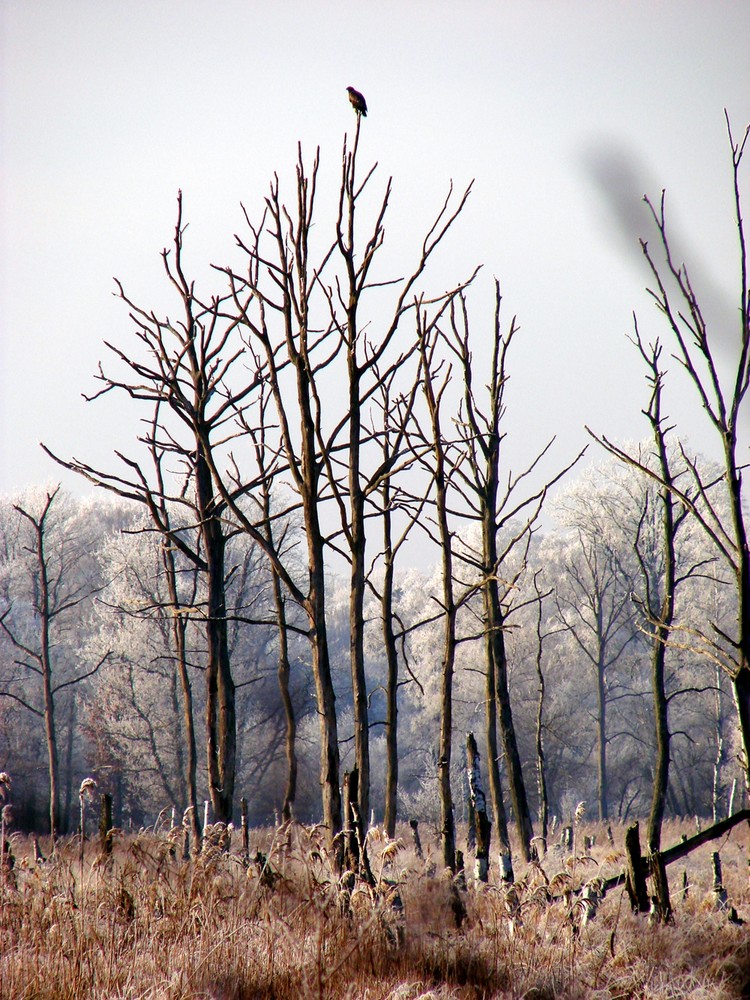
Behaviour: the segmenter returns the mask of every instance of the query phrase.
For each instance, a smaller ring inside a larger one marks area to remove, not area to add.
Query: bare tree
[[[285,588],[276,563],[272,560],[270,564],[271,579],[278,645],[277,674],[285,721],[285,751],[287,770],[281,813],[284,822],[292,818],[297,787],[298,762],[296,745],[297,723],[290,685],[291,674],[290,635],[292,629],[287,610]],[[255,499],[261,509],[262,516],[260,527],[270,550],[285,559],[290,531],[289,521],[277,524],[272,486],[273,478],[268,462],[274,462],[273,450],[269,448],[268,437],[271,421],[269,413],[271,398],[263,389],[260,402],[260,418],[257,427],[246,425],[254,447],[256,465],[259,471],[259,485]]]
[[[598,814],[600,821],[608,818],[610,809],[607,752],[611,737],[608,726],[608,711],[612,700],[630,694],[615,680],[614,672],[629,646],[636,641],[638,634],[634,621],[635,611],[631,596],[633,588],[632,570],[624,566],[618,546],[608,533],[614,522],[608,512],[599,506],[595,513],[589,503],[585,502],[571,513],[574,520],[572,550],[561,566],[562,574],[555,591],[556,618],[593,669],[596,687],[595,700],[596,748],[598,783]],[[602,496],[593,501],[601,506]]]
[[[643,610],[644,621],[642,627],[649,637],[651,648],[651,682],[653,701],[656,752],[651,806],[647,833],[649,850],[657,853],[660,849],[662,824],[666,807],[669,778],[671,733],[669,723],[669,706],[672,695],[667,688],[666,658],[675,619],[675,606],[678,584],[695,575],[704,564],[699,563],[678,569],[677,535],[688,514],[688,508],[675,498],[674,491],[685,470],[675,474],[668,438],[671,430],[662,408],[664,373],[660,363],[662,348],[658,341],[647,347],[642,341],[636,320],[634,342],[646,366],[650,397],[647,409],[643,411],[650,425],[653,443],[653,461],[641,451],[635,456],[596,437],[617,458],[636,468],[647,466],[655,468],[661,484],[658,493],[658,512],[652,512],[652,499],[649,489],[644,490],[641,511],[633,544],[640,570],[641,594],[636,600]],[[649,539],[648,524],[655,516],[660,524],[658,539]]]
[[[533,578],[533,586],[535,597],[534,604],[536,615],[536,644],[535,663],[538,686],[538,691],[535,734],[535,743],[537,766],[537,786],[539,805],[539,832],[544,853],[547,849],[549,818],[549,800],[544,743],[546,683],[543,664],[545,640],[555,633],[543,630],[543,612],[545,600],[550,597],[551,591],[542,592],[539,580],[542,571],[538,569]]]
[[[412,294],[432,255],[464,207],[471,189],[471,184],[453,208],[449,196],[424,239],[417,264],[405,280],[380,282],[371,277],[372,266],[385,237],[384,222],[391,192],[390,178],[370,234],[358,256],[355,221],[357,205],[375,168],[371,169],[360,184],[355,175],[361,119],[359,115],[352,153],[344,149],[337,227],[337,245],[346,270],[342,288],[337,280],[335,296],[343,308],[343,320],[337,319],[333,293],[330,297],[333,321],[342,329],[347,370],[348,410],[340,428],[335,429],[328,449],[331,454],[342,447],[335,441],[343,431],[347,470],[344,484],[333,462],[327,463],[330,488],[340,510],[342,534],[351,568],[350,631],[350,655],[353,697],[355,757],[359,781],[360,811],[366,823],[369,815],[370,782],[368,696],[364,657],[364,604],[367,571],[366,526],[367,498],[389,476],[399,454],[398,446],[370,469],[364,468],[365,449],[371,437],[363,423],[367,408],[383,381],[402,371],[418,347],[414,340],[394,345],[404,314],[413,307]],[[364,293],[386,286],[396,286],[395,303],[379,337],[360,321],[360,313]]]
[[[656,226],[661,260],[645,241],[640,242],[656,286],[649,291],[671,332],[675,355],[691,383],[701,407],[721,442],[723,473],[720,479],[708,478],[682,447],[680,453],[689,471],[690,491],[675,482],[666,482],[662,471],[642,465],[642,471],[674,496],[709,539],[719,559],[731,574],[737,598],[737,620],[734,634],[728,634],[715,620],[694,639],[694,645],[727,671],[732,681],[743,749],[746,784],[750,784],[750,554],[743,472],[741,436],[750,376],[750,299],[747,243],[742,215],[741,170],[750,132],[748,125],[740,142],[735,141],[727,115],[727,128],[731,151],[734,204],[739,250],[739,329],[735,338],[711,331],[685,264],[678,263],[674,258],[666,221],[664,191],[658,205],[646,199]]]
[[[668,443],[669,428],[662,410],[664,373],[660,365],[661,349],[658,341],[647,348],[642,341],[636,324],[634,341],[648,370],[647,379],[651,392],[648,407],[644,411],[651,428],[656,466],[664,484],[659,493],[660,540],[653,542],[647,538],[646,526],[653,517],[650,491],[646,490],[633,544],[639,566],[643,597],[637,599],[644,611],[644,628],[651,642],[651,682],[654,712],[655,742],[656,749],[652,797],[647,836],[650,851],[658,853],[668,790],[671,735],[668,714],[670,697],[667,688],[665,667],[667,650],[675,615],[675,603],[678,580],[676,535],[688,512],[682,505],[676,504],[672,490],[679,477],[673,472]],[[637,467],[648,460],[641,454],[628,460],[626,452],[620,449],[614,450],[605,444],[608,450],[622,460]]]
[[[276,177],[266,202],[266,216],[258,227],[246,216],[251,236],[238,242],[249,258],[246,274],[225,267],[236,313],[250,349],[263,357],[264,375],[274,402],[279,433],[279,462],[293,483],[308,546],[309,587],[301,587],[280,564],[277,555],[267,549],[293,599],[304,609],[309,625],[321,728],[321,781],[324,792],[324,816],[334,838],[340,829],[338,728],[327,636],[325,587],[326,557],[332,549],[347,558],[351,569],[349,632],[355,751],[361,816],[367,821],[370,789],[368,692],[364,658],[364,599],[367,576],[366,524],[371,497],[390,474],[396,455],[380,460],[377,441],[379,432],[367,419],[383,381],[403,369],[416,350],[413,338],[405,348],[395,343],[404,315],[415,307],[410,297],[433,252],[466,202],[468,190],[452,209],[449,196],[423,243],[416,267],[404,280],[379,282],[370,275],[373,261],[384,240],[383,222],[390,196],[389,180],[365,246],[359,251],[355,223],[357,205],[373,173],[373,167],[359,183],[356,174],[359,122],[352,152],[345,145],[335,238],[315,253],[313,223],[319,162],[317,156],[309,174],[299,152],[296,176],[296,208],[293,213],[284,205]],[[380,336],[364,329],[360,316],[364,294],[396,284],[397,292]],[[229,489],[219,486],[243,528],[252,533],[253,527],[234,506],[234,498],[242,493],[244,478],[238,468]],[[328,385],[346,367],[338,382],[346,387],[346,406],[337,412]],[[340,529],[328,531],[331,505],[338,514]],[[343,277],[335,273],[336,254],[343,263]]]
[[[455,821],[450,775],[453,731],[453,682],[458,641],[457,618],[459,603],[455,593],[454,552],[454,533],[450,526],[449,477],[452,467],[447,455],[449,444],[443,432],[441,408],[451,372],[443,369],[435,350],[439,341],[436,333],[438,316],[430,322],[420,308],[418,315],[418,328],[422,383],[428,412],[429,430],[421,439],[430,443],[429,466],[432,472],[437,537],[440,544],[442,592],[436,599],[442,612],[443,634],[441,660],[440,730],[438,752],[438,767],[443,865],[453,873],[456,869]]]
[[[143,360],[105,341],[107,347],[125,368],[122,379],[98,369],[103,387],[93,399],[111,392],[122,392],[135,401],[153,404],[156,414],[149,424],[149,431],[138,439],[156,459],[156,476],[143,462],[115,452],[126,468],[123,474],[98,470],[76,459],[65,461],[44,447],[54,460],[103,488],[146,506],[157,531],[199,568],[206,582],[206,598],[200,613],[206,633],[206,748],[210,795],[215,817],[226,822],[231,820],[236,766],[235,683],[232,674],[227,636],[225,506],[214,486],[215,451],[223,446],[227,425],[240,412],[258,384],[256,373],[229,390],[242,350],[233,350],[229,340],[237,324],[222,320],[222,299],[216,298],[201,303],[183,268],[182,192],[178,196],[178,215],[172,251],[164,250],[162,256],[165,273],[181,305],[182,318],[174,323],[134,304],[118,282],[119,295],[129,308],[137,337],[147,353]],[[191,513],[196,540],[193,544],[182,530],[174,530],[165,517],[165,501],[170,501]],[[161,458],[168,457],[176,463],[177,482],[166,483],[161,472]]]
[[[22,623],[14,623],[12,602],[0,615],[0,628],[12,644],[16,657],[15,662],[36,679],[39,687],[38,698],[25,695],[25,685],[15,689],[15,685],[0,691],[0,697],[11,698],[43,721],[48,763],[50,833],[54,843],[60,823],[59,746],[55,708],[57,697],[61,691],[92,677],[109,657],[109,651],[83,672],[63,668],[64,646],[60,639],[68,625],[71,614],[94,595],[98,589],[91,579],[81,574],[80,565],[87,553],[84,540],[74,541],[69,522],[53,524],[55,504],[61,490],[59,486],[47,493],[38,510],[32,510],[30,504],[14,504],[13,508],[29,527],[30,536],[24,550],[32,557],[29,569],[30,602],[33,618],[24,629]]]
[[[458,422],[459,434],[468,459],[455,471],[469,510],[468,517],[481,525],[481,551],[462,557],[479,576],[483,601],[486,654],[486,731],[489,781],[494,810],[503,850],[509,851],[501,792],[495,722],[499,720],[511,799],[524,861],[532,857],[533,828],[512,711],[508,679],[508,659],[505,640],[506,622],[521,577],[526,572],[528,548],[549,489],[565,475],[580,456],[538,488],[519,495],[550,447],[551,440],[519,475],[502,469],[503,417],[506,409],[505,392],[508,375],[508,353],[517,329],[514,317],[505,336],[500,325],[501,296],[499,282],[495,281],[495,306],[489,378],[482,380],[486,400],[475,386],[466,297],[462,293],[452,302],[448,343],[457,358],[463,382],[463,403]]]
[[[372,570],[368,576],[368,583],[379,602],[381,617],[381,632],[386,663],[386,707],[385,720],[386,762],[384,827],[388,836],[394,838],[396,829],[399,770],[398,737],[398,692],[402,682],[400,678],[400,662],[406,663],[406,630],[398,617],[394,595],[396,559],[426,505],[427,497],[415,498],[411,504],[392,473],[409,469],[411,461],[407,454],[403,454],[411,415],[421,386],[416,378],[408,395],[400,394],[395,399],[393,387],[397,371],[393,370],[388,378],[381,379],[377,440],[382,454],[381,468],[389,471],[369,494],[370,503],[378,503],[378,512],[382,525],[382,558],[383,574],[379,589],[374,583]],[[394,523],[399,514],[402,521],[397,530]]]
[[[260,226],[254,227],[246,215],[251,240],[236,239],[249,258],[245,274],[223,267],[229,281],[234,310],[231,319],[243,329],[249,352],[259,352],[263,360],[264,380],[272,398],[278,426],[278,461],[267,466],[275,476],[282,465],[292,483],[304,528],[307,551],[308,573],[306,585],[295,580],[278,551],[238,502],[253,490],[237,465],[228,482],[216,465],[213,469],[214,481],[242,529],[261,545],[294,601],[303,609],[307,619],[320,730],[320,776],[324,820],[332,849],[336,847],[342,826],[338,729],[335,694],[329,651],[325,585],[326,536],[321,521],[324,479],[324,459],[318,447],[323,436],[321,405],[317,382],[338,354],[340,342],[334,341],[336,330],[332,321],[321,331],[313,326],[314,295],[323,293],[317,277],[335,248],[330,244],[319,264],[312,265],[310,244],[318,169],[318,156],[308,176],[300,148],[296,172],[296,212],[293,217],[281,199],[278,177],[274,177]],[[263,237],[270,239],[270,252],[266,255]]]

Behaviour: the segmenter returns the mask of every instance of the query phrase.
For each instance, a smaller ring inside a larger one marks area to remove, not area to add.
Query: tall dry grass
[[[183,862],[179,832],[146,832],[119,841],[109,862],[100,857],[95,843],[89,844],[81,868],[76,840],[60,844],[54,860],[35,864],[31,842],[14,836],[15,869],[3,877],[0,889],[0,997],[16,1000],[115,1000],[198,1000],[357,998],[402,1000],[464,998],[629,998],[725,1000],[750,995],[750,925],[733,924],[714,904],[710,850],[720,848],[729,902],[750,919],[745,831],[702,849],[669,871],[675,914],[672,926],[652,926],[646,917],[632,915],[622,889],[609,893],[592,916],[575,891],[622,868],[619,847],[608,845],[603,829],[587,828],[599,844],[585,858],[551,851],[541,866],[529,866],[510,890],[492,881],[460,890],[467,914],[460,929],[456,925],[452,882],[437,870],[437,843],[422,861],[409,849],[375,834],[368,841],[377,888],[359,884],[347,891],[330,868],[319,831],[294,824],[253,835],[252,850],[260,852],[246,864],[235,849],[223,850],[217,835],[198,858]],[[671,823],[664,843],[678,841],[682,829]],[[691,883],[686,899],[680,892],[685,866]],[[623,844],[623,830],[615,831],[616,845]]]

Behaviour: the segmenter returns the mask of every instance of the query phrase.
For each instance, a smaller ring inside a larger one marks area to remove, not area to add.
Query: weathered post
[[[411,828],[414,844],[415,852],[418,858],[423,859],[423,853],[419,831],[419,823],[417,819],[410,819],[409,824]]]
[[[626,865],[626,889],[634,912],[649,912],[650,908],[644,869],[641,856],[639,833],[639,824],[636,822],[626,830],[625,839]]]
[[[103,793],[101,796],[101,804],[99,829],[101,850],[103,855],[108,856],[112,854],[113,845],[112,830],[112,797],[110,793]]]
[[[504,884],[509,885],[515,881],[512,863],[512,858],[509,852],[502,849],[499,856],[501,875],[501,879]]]
[[[658,922],[665,923],[671,923],[673,918],[666,868],[661,852],[652,852],[649,857],[649,866],[653,880],[654,887],[655,915]]]
[[[93,794],[96,788],[96,782],[93,778],[89,777],[82,781],[79,791],[80,815],[80,837],[79,860],[81,867],[81,873],[83,873],[84,847],[86,835],[85,822],[86,818],[85,813],[85,806],[86,798],[89,794]]]
[[[713,880],[713,892],[717,909],[726,909],[728,901],[728,897],[723,882],[722,870],[720,856],[719,852],[712,852],[712,858]]]
[[[359,807],[359,771],[355,766],[350,773],[345,771],[342,790],[343,808],[343,868],[357,875],[371,885],[376,884],[370,868],[364,839],[362,818]]]
[[[351,771],[345,772],[343,778],[343,829],[342,833],[343,839],[344,869],[355,873],[359,871],[359,847],[356,828],[356,822],[354,809],[358,799],[358,771],[356,767]]]
[[[249,858],[249,840],[248,817],[248,803],[246,797],[241,797],[241,830],[242,852],[243,858],[246,862]]]
[[[480,759],[477,744],[473,733],[468,733],[466,739],[467,763],[467,772],[469,788],[471,813],[474,819],[476,851],[476,863],[475,874],[477,879],[482,882],[488,882],[491,834],[491,826],[486,807],[486,799],[481,780]]]
[[[183,861],[189,861],[191,852],[191,835],[192,815],[194,810],[194,806],[188,806],[183,813],[182,828],[183,826]],[[194,846],[197,854],[197,845]]]
[[[456,927],[460,929],[467,915],[466,907],[463,899],[461,895],[461,890],[466,890],[466,884],[464,868],[464,858],[462,853],[459,849],[456,853],[456,876],[451,880],[450,887],[450,904],[456,925]]]
[[[9,804],[12,782],[8,772],[0,772],[0,863],[4,863],[6,850],[6,829],[7,815],[4,808]]]

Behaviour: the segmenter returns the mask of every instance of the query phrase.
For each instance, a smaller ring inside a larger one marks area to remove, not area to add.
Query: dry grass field
[[[215,839],[196,860],[182,861],[181,831],[150,831],[118,839],[112,856],[104,861],[95,840],[88,844],[82,866],[76,838],[60,845],[55,861],[34,862],[32,841],[13,836],[14,867],[0,884],[0,997],[16,1000],[115,1000],[222,1000],[336,998],[379,1000],[448,1000],[452,998],[609,998],[721,1000],[750,996],[750,907],[747,830],[742,827],[669,868],[675,922],[667,926],[652,925],[648,916],[632,914],[623,888],[610,891],[593,913],[576,892],[622,869],[624,830],[614,829],[614,848],[601,828],[585,825],[576,836],[597,835],[588,856],[551,850],[541,866],[517,867],[515,885],[506,889],[494,881],[457,890],[436,866],[440,852],[423,829],[425,858],[416,857],[406,827],[400,840],[389,842],[376,831],[367,839],[376,889],[361,884],[347,890],[332,872],[317,830],[294,824],[274,831],[252,831],[249,864],[238,853],[237,833],[229,850]],[[715,901],[710,856],[719,849],[730,903],[749,924],[733,923]],[[677,843],[684,828],[668,823],[663,844]],[[467,913],[459,928],[455,916],[457,894]],[[683,894],[683,871],[687,871],[689,890]]]

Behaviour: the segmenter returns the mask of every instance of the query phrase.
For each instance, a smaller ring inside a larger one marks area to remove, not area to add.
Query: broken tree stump
[[[649,866],[654,885],[653,910],[656,920],[661,923],[671,923],[673,918],[666,868],[662,855],[659,851],[649,854]]]
[[[634,912],[649,912],[650,908],[646,882],[646,873],[642,862],[641,855],[639,832],[639,825],[636,821],[626,830],[625,839],[626,865],[625,886]]]
[[[409,824],[411,828],[414,844],[415,852],[418,858],[423,859],[423,853],[419,831],[419,822],[415,819],[410,819]]]
[[[101,796],[101,804],[99,830],[101,851],[104,856],[111,856],[113,847],[112,828],[112,797],[110,793],[103,793]]]
[[[726,890],[723,884],[721,861],[719,852],[712,852],[713,888],[715,900],[716,909],[727,909],[728,899]]]
[[[479,754],[477,744],[473,733],[469,733],[466,738],[467,760],[467,769],[470,797],[471,812],[474,819],[476,848],[475,853],[476,862],[475,875],[479,882],[488,882],[491,834],[491,825],[487,812],[485,794],[482,787]]]
[[[355,766],[350,772],[345,772],[343,783],[343,818],[344,826],[342,831],[343,843],[343,868],[364,879],[369,885],[374,885],[375,881],[371,871],[364,841],[362,820],[359,808],[358,789],[358,770]]]
[[[356,767],[351,771],[345,772],[343,779],[343,831],[344,869],[357,873],[359,869],[359,845],[356,828],[356,821],[353,806],[358,802],[358,772]]]
[[[249,839],[248,816],[248,803],[246,797],[241,797],[241,832],[242,854],[243,859],[247,862],[249,858]]]
[[[504,884],[509,885],[515,881],[512,863],[512,857],[509,851],[505,850],[501,850],[499,855],[500,871],[501,880]]]

